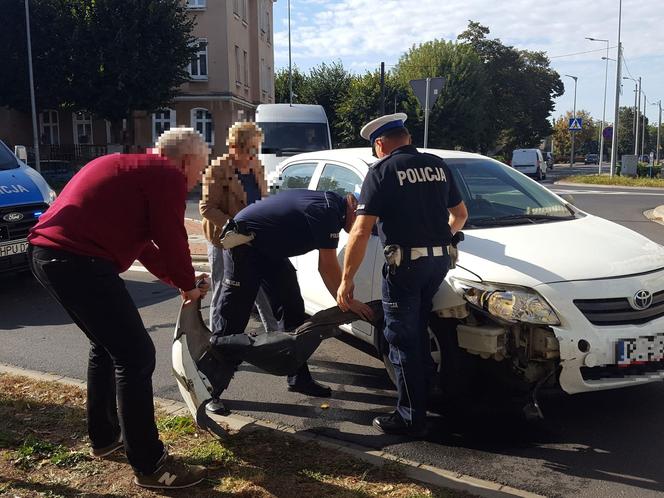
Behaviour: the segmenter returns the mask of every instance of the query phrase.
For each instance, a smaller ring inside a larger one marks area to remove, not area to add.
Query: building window
[[[241,74],[242,74],[241,70],[240,49],[236,44],[235,49],[235,58],[236,80],[236,85],[241,85]]]
[[[243,51],[243,60],[244,80],[244,86],[248,86],[249,82],[248,69],[248,56],[247,51]]]
[[[152,115],[152,139],[153,144],[163,132],[175,127],[176,125],[176,111],[171,109],[163,109],[156,112]]]
[[[239,6],[240,0],[233,0],[233,12],[234,14],[239,16]]]
[[[80,112],[75,112],[73,115],[73,129],[74,143],[78,145],[83,144],[93,144],[92,119],[90,113]]]
[[[214,126],[211,113],[206,109],[196,108],[192,110],[192,127],[202,135],[208,145],[214,145]]]
[[[60,143],[59,138],[59,121],[58,112],[54,110],[45,110],[40,113],[40,141],[42,144],[53,145],[57,145]]]
[[[192,58],[190,65],[189,71],[191,79],[207,80],[208,76],[208,62],[207,39],[201,39],[196,42],[198,45],[198,49]]]
[[[265,14],[266,34],[266,40],[268,44],[271,42],[271,29],[270,16],[270,12],[266,10]]]
[[[248,9],[247,0],[240,0],[241,4],[241,17],[244,23],[247,23],[247,13]]]
[[[266,75],[266,84],[267,92],[269,97],[272,97],[272,90],[273,76],[272,69],[269,65],[267,68]]]
[[[204,9],[206,5],[206,0],[187,0],[187,8],[192,9]]]

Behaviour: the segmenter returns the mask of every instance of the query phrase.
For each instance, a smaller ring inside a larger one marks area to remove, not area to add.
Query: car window
[[[460,192],[469,212],[469,225],[478,220],[525,215],[538,215],[554,217],[569,217],[573,214],[561,201],[546,189],[524,177],[512,169],[492,160],[484,159],[446,159],[458,185]]]
[[[5,170],[18,168],[19,165],[14,154],[4,143],[0,141],[0,170]]]
[[[280,190],[301,188],[305,189],[308,188],[317,165],[314,161],[307,163],[298,163],[290,165],[283,170],[280,176],[281,183],[279,185]]]
[[[360,176],[346,166],[329,163],[325,165],[317,186],[315,190],[324,191],[332,191],[344,197],[347,193],[357,193],[359,194],[362,182]]]

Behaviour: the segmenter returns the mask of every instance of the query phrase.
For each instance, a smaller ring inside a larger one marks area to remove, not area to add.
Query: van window
[[[0,141],[0,170],[5,170],[14,169],[19,167],[18,160],[17,162],[16,157],[13,153],[4,143]]]
[[[347,167],[335,164],[326,164],[317,185],[316,190],[321,191],[332,191],[338,194],[342,197],[349,193],[360,192],[362,181],[360,177],[353,171]]]
[[[305,189],[308,188],[314,173],[317,163],[298,163],[289,166],[283,170],[280,176],[281,180],[279,187],[280,190],[294,189],[299,188]]]
[[[261,149],[262,154],[273,154],[280,155],[285,152],[290,153],[325,150],[330,148],[327,123],[272,122],[256,122],[264,134],[264,140]]]

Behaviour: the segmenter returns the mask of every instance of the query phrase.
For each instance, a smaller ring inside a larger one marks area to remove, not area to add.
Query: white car
[[[426,150],[447,160],[470,213],[456,268],[451,270],[435,297],[430,324],[432,355],[438,367],[438,380],[444,392],[451,394],[465,388],[469,379],[482,365],[508,382],[517,379],[526,390],[557,384],[569,394],[630,386],[656,381],[664,378],[664,247],[622,226],[584,212],[516,170],[482,155],[454,151]],[[305,188],[336,191],[341,194],[359,191],[367,170],[375,160],[369,149],[344,149],[309,153],[291,157],[281,165],[280,188]],[[308,314],[336,304],[317,272],[317,250],[291,259],[298,270],[298,279]],[[355,297],[364,301],[381,298],[382,247],[378,236],[371,236],[363,263],[355,279]],[[373,346],[391,371],[382,332],[359,320],[345,330]],[[341,231],[338,255],[342,262],[347,234]]]

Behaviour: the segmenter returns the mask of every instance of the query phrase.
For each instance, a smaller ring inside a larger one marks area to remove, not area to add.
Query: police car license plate
[[[659,362],[664,360],[664,333],[650,336],[619,340],[616,344],[616,362],[619,367],[625,367],[633,365],[640,365],[655,362]]]
[[[28,245],[28,241],[22,241],[10,244],[6,244],[0,245],[0,257],[6,257],[21,254],[27,252]]]

